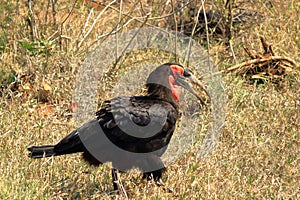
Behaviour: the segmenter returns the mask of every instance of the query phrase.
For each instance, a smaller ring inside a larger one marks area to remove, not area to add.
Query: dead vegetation
[[[232,72],[241,76],[245,76],[247,78],[253,80],[260,80],[261,83],[265,81],[269,81],[277,83],[283,80],[285,76],[291,74],[292,70],[293,71],[299,70],[299,65],[292,59],[288,57],[282,56],[278,56],[273,52],[272,45],[268,44],[263,37],[260,37],[261,44],[263,48],[263,52],[258,52],[251,50],[246,47],[244,47],[245,52],[249,55],[250,59],[246,61],[233,66],[226,69],[220,72]]]
[[[72,100],[75,79],[80,65],[88,53],[112,35],[139,27],[157,27],[170,28],[189,34],[207,49],[222,75],[227,97],[226,110],[226,124],[217,141],[217,145],[212,153],[200,160],[198,154],[202,141],[208,130],[209,116],[200,115],[199,135],[194,142],[194,147],[170,166],[164,180],[167,186],[175,190],[175,195],[152,183],[148,183],[140,179],[141,173],[135,172],[121,175],[122,183],[129,199],[299,199],[300,131],[300,120],[299,25],[299,17],[300,5],[298,1],[239,0],[226,2],[214,0],[204,4],[207,12],[211,11],[211,17],[205,20],[201,2],[197,1],[87,1],[4,1],[0,2],[0,88],[0,157],[0,199],[126,199],[126,195],[112,193],[109,167],[90,168],[76,155],[40,160],[30,160],[27,156],[27,147],[36,144],[55,143],[75,128],[72,112],[79,108]],[[174,60],[173,56],[159,56],[145,51],[122,57],[120,61],[127,66],[137,66],[145,62],[158,62],[166,59]],[[262,80],[262,84],[248,84],[251,79]],[[236,21],[238,16],[244,16],[243,21]],[[104,88],[99,88],[101,94],[106,94]]]

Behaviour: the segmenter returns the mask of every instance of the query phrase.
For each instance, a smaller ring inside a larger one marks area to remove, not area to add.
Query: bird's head
[[[154,70],[149,76],[147,80],[148,95],[157,97],[162,99],[169,100],[176,102],[178,101],[181,93],[181,87],[182,87],[194,95],[200,100],[202,104],[205,104],[203,100],[195,91],[192,87],[192,84],[196,84],[199,87],[209,96],[207,91],[201,83],[197,79],[189,69],[179,64],[173,63],[165,63]]]

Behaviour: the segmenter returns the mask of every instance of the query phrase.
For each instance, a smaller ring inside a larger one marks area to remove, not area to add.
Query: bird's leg
[[[161,179],[163,173],[166,169],[161,159],[161,158],[154,154],[150,154],[145,158],[144,163],[145,161],[148,167],[153,167],[153,169],[159,169],[152,171],[143,173],[143,179],[152,180],[157,181]]]
[[[116,191],[120,188],[118,187],[119,183],[118,174],[117,175],[118,172],[116,171],[119,171],[113,168],[112,171],[112,178],[114,190]]]
[[[166,185],[162,180],[162,175],[165,170],[165,168],[162,169],[150,172],[148,172],[143,174],[143,179],[147,179],[148,181],[153,180],[155,181],[156,185],[160,187],[162,186],[164,190],[170,193],[174,193],[172,194],[176,195],[176,192],[171,188],[167,186]]]
[[[163,169],[158,169],[160,170],[157,170],[150,172],[143,173],[143,179],[152,180],[157,181],[161,179],[162,175]]]
[[[153,180],[156,184],[158,186],[164,186],[164,184],[162,180],[162,176],[163,172],[165,169],[165,168],[157,170],[150,172],[148,172],[143,174],[143,178],[149,180],[147,181]]]

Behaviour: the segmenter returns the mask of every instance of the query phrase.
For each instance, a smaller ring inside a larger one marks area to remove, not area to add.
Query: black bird
[[[30,158],[40,158],[74,153],[83,152],[83,159],[92,165],[99,165],[105,162],[112,162],[113,167],[112,174],[114,189],[118,189],[116,172],[115,169],[122,171],[126,171],[134,167],[140,168],[144,173],[143,177],[149,179],[160,181],[165,167],[160,157],[163,155],[170,141],[176,126],[176,122],[179,117],[179,106],[178,102],[181,91],[180,86],[184,88],[193,94],[203,103],[202,99],[191,87],[189,82],[195,83],[203,89],[208,94],[204,88],[194,76],[189,69],[175,63],[167,63],[158,67],[150,73],[146,84],[147,94],[143,96],[130,96],[118,97],[105,101],[105,105],[96,113],[96,118],[86,123],[82,126],[68,135],[55,145],[39,146],[33,146],[28,148]],[[154,129],[158,129],[154,133],[152,133]],[[98,136],[102,134],[101,139]]]

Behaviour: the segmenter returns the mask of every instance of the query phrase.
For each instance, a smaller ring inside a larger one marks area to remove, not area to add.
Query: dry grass
[[[84,36],[91,25],[92,21],[86,22],[88,15],[93,21],[103,8],[91,10],[91,6],[79,1],[75,4],[69,0],[57,3],[56,25],[53,18],[51,9],[46,22],[45,13],[46,4],[38,3],[33,7],[38,31],[33,43],[29,30],[25,2],[1,2],[0,7],[0,50],[1,62],[0,80],[3,87],[1,94],[0,115],[1,150],[0,177],[0,199],[124,199],[125,196],[112,193],[110,171],[108,167],[91,168],[81,161],[79,154],[38,160],[32,160],[27,157],[27,147],[33,144],[50,144],[58,141],[75,127],[68,111],[76,72],[85,55],[86,48],[93,43],[97,36],[113,30],[117,24],[124,24],[133,17],[145,16],[143,11],[152,12],[148,23],[157,26],[165,26],[165,21],[156,17],[171,11],[171,6],[164,8],[158,3],[138,4],[125,1],[122,5],[123,12],[128,14],[120,20],[120,13],[110,8],[102,14],[89,35],[85,38]],[[300,199],[300,176],[299,172],[300,160],[300,76],[299,69],[296,68],[278,84],[267,83],[259,84],[251,84],[242,77],[224,73],[223,78],[227,93],[226,125],[213,152],[200,161],[197,156],[197,145],[170,167],[163,178],[167,185],[175,190],[177,194],[168,193],[164,189],[140,179],[140,174],[136,172],[122,175],[122,181],[129,198],[138,199]],[[290,0],[285,2],[272,0],[273,7],[268,9],[260,0],[248,8],[255,10],[264,18],[260,23],[234,34],[232,38],[233,52],[221,41],[211,41],[210,48],[211,55],[220,70],[247,60],[248,56],[243,50],[243,46],[260,51],[260,36],[264,36],[271,45],[276,54],[292,58],[299,63],[300,47],[299,37],[300,27],[299,19],[300,5],[297,1]],[[46,96],[47,105],[54,106],[48,111],[39,108],[43,105],[39,100],[40,91],[45,90],[45,82],[52,88]],[[125,29],[140,26],[145,18],[141,17],[130,22]],[[16,84],[11,84],[11,75],[19,75],[20,81]],[[114,3],[114,9],[119,9],[120,4]]]

